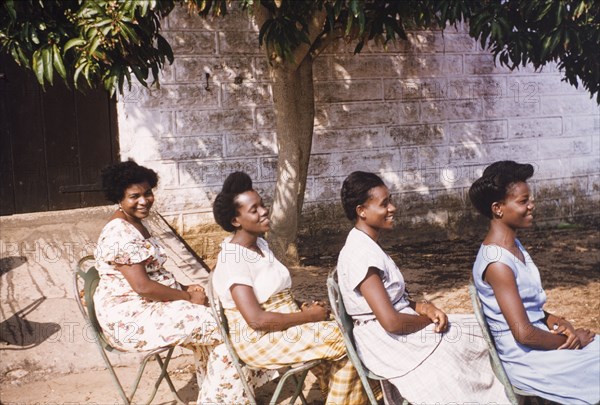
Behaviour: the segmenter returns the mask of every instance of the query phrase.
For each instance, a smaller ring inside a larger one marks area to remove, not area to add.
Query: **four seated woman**
[[[114,347],[127,351],[145,351],[167,346],[182,345],[192,350],[196,360],[196,373],[200,390],[198,404],[247,404],[247,398],[238,374],[231,362],[207,303],[203,287],[196,285],[185,286],[178,283],[171,272],[162,267],[167,258],[159,241],[150,234],[143,221],[150,213],[154,200],[153,188],[157,185],[158,177],[154,171],[129,160],[105,168],[102,173],[102,183],[107,200],[120,204],[102,231],[98,241],[95,257],[100,280],[94,296],[97,318],[105,335]],[[254,387],[268,380],[269,374],[247,370],[249,381]]]
[[[286,365],[318,359],[326,360],[317,372],[327,404],[363,404],[367,399],[355,369],[347,358],[342,334],[334,321],[328,321],[328,312],[324,304],[317,302],[298,306],[291,293],[291,278],[288,269],[274,256],[267,243],[261,236],[269,230],[269,212],[258,193],[253,189],[250,177],[241,171],[229,175],[215,200],[213,209],[216,222],[225,230],[234,233],[222,243],[213,277],[213,287],[225,310],[232,336],[232,342],[240,358],[248,365],[263,368],[277,368]]]
[[[482,244],[473,267],[473,278],[484,312],[493,335],[499,356],[512,384],[522,390],[561,404],[597,404],[600,400],[600,339],[587,329],[576,329],[566,320],[545,311],[546,295],[543,289],[538,269],[516,236],[517,229],[530,228],[533,223],[534,201],[527,181],[534,173],[533,165],[501,160],[488,166],[481,177],[474,182],[469,191],[469,196],[475,208],[490,221],[489,230]]]
[[[384,377],[411,403],[507,403],[502,386],[492,373],[483,339],[473,316],[447,315],[428,301],[416,302],[408,297],[401,271],[378,243],[380,231],[392,228],[396,209],[382,180],[373,173],[355,172],[345,179],[341,195],[346,216],[354,223],[338,259],[338,277],[344,303],[355,324],[354,335],[359,356],[370,370]],[[526,180],[533,175],[533,166],[504,161],[491,164],[468,192],[476,209],[490,219],[490,229],[480,249],[473,270],[473,278],[501,358],[511,382],[519,388],[558,403],[593,404],[600,400],[600,342],[590,330],[576,329],[565,320],[542,310],[546,300],[537,268],[515,235],[517,229],[531,227],[534,204]],[[194,351],[200,388],[198,403],[244,403],[248,401],[207,307],[203,288],[199,285],[183,286],[163,267],[166,257],[159,242],[152,237],[142,222],[155,201],[152,190],[159,180],[155,172],[130,161],[112,165],[103,171],[103,186],[108,199],[120,205],[100,234],[95,260],[101,279],[94,298],[98,319],[111,344],[124,350],[148,350],[169,345],[185,345]],[[326,360],[316,372],[329,404],[359,404],[367,402],[357,374],[346,356],[342,335],[333,321],[329,321],[326,306],[319,302],[298,306],[292,296],[290,272],[275,258],[262,235],[269,230],[268,212],[246,173],[237,172],[229,175],[214,203],[215,220],[225,230],[234,233],[223,242],[213,278],[214,288],[226,311],[234,345],[241,359],[249,365],[268,369],[316,359]],[[248,377],[254,386],[268,381],[269,373],[248,371]]]

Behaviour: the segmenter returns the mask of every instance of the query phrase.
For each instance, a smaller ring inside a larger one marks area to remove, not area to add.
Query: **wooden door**
[[[32,72],[18,66],[6,54],[0,57],[0,215],[68,209],[106,204],[99,189],[98,179],[100,168],[118,159],[118,151],[115,101],[103,90],[89,90],[85,93],[68,88],[56,76],[54,86],[47,86],[45,90],[38,84]]]

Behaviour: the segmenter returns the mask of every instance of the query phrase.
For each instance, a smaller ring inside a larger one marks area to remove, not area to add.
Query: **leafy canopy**
[[[122,94],[125,78],[131,84],[131,72],[144,87],[151,71],[155,81],[166,61],[173,62],[173,54],[170,46],[160,34],[160,20],[171,12],[174,6],[174,0],[127,0],[123,1],[95,0],[3,0],[0,12],[0,51],[9,53],[17,63],[33,70],[40,84],[53,83],[55,71],[63,80],[78,87],[82,82],[92,87],[99,83],[112,93],[118,88]]]
[[[600,2],[591,0],[280,0],[238,0],[241,7],[251,12],[268,13],[258,33],[258,43],[264,47],[269,61],[293,61],[295,49],[306,45],[315,56],[333,39],[343,38],[356,44],[355,52],[359,52],[370,39],[383,45],[398,39],[407,39],[406,30],[420,28],[442,28],[466,20],[469,24],[469,33],[494,55],[500,63],[512,69],[530,63],[537,69],[550,62],[557,62],[567,81],[576,87],[582,84],[600,105]],[[83,81],[89,85],[100,83],[113,93],[117,88],[122,93],[125,79],[130,85],[132,74],[146,87],[150,72],[155,83],[165,63],[173,60],[172,48],[160,34],[160,22],[178,3],[201,15],[225,15],[229,0],[3,0],[0,12],[0,51],[9,53],[17,63],[32,69],[41,84],[53,83],[54,71],[63,79],[77,86]],[[313,18],[319,14],[325,16],[315,36]]]

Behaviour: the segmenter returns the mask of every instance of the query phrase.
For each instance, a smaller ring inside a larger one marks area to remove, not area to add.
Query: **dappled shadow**
[[[27,258],[23,256],[8,256],[0,258],[0,276],[1,276],[18,267],[27,262]]]
[[[47,340],[61,329],[57,323],[51,322],[39,322],[27,320],[26,317],[37,308],[47,298],[41,297],[1,323],[0,324],[0,350],[22,350],[29,349],[38,345]]]

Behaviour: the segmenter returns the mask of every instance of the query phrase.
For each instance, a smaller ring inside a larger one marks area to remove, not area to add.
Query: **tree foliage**
[[[484,49],[488,47],[501,64],[513,69],[519,65],[524,66],[530,63],[537,69],[550,62],[558,62],[558,68],[564,73],[564,79],[576,88],[581,83],[593,98],[596,93],[596,102],[600,104],[600,17],[600,2],[591,0],[527,0],[489,1],[473,2],[468,18],[470,25],[470,35],[478,39]]]
[[[125,79],[130,83],[132,72],[138,81],[146,86],[150,71],[155,82],[166,61],[173,62],[173,55],[170,45],[160,34],[160,20],[172,10],[175,4],[173,0],[123,1],[93,0],[3,0],[0,12],[0,50],[10,54],[17,63],[33,70],[40,84],[52,84],[56,73],[65,81],[78,87],[83,83],[92,86],[101,84],[112,93],[117,89],[122,92]]]
[[[500,63],[512,69],[530,63],[537,69],[550,62],[557,62],[567,81],[576,87],[581,83],[600,104],[600,2],[591,0],[279,0],[238,0],[239,5],[252,12],[260,8],[267,11],[269,16],[259,28],[258,43],[263,46],[271,63],[293,61],[295,50],[307,45],[315,56],[333,39],[342,37],[356,44],[355,51],[359,53],[367,42],[372,40],[383,45],[398,39],[406,39],[406,30],[424,27],[444,27],[462,21],[468,21],[471,35],[494,54]],[[160,19],[169,14],[177,3],[186,3],[202,15],[227,13],[227,0],[3,0],[0,15],[0,50],[11,54],[17,63],[32,69],[41,84],[52,83],[55,72],[62,78],[77,85],[83,80],[89,84],[102,83],[109,91],[122,90],[125,81],[131,82],[132,73],[145,87],[151,72],[153,81],[158,82],[158,72],[173,56],[170,46],[160,34]],[[311,19],[320,12],[326,16],[315,39],[309,36]]]

